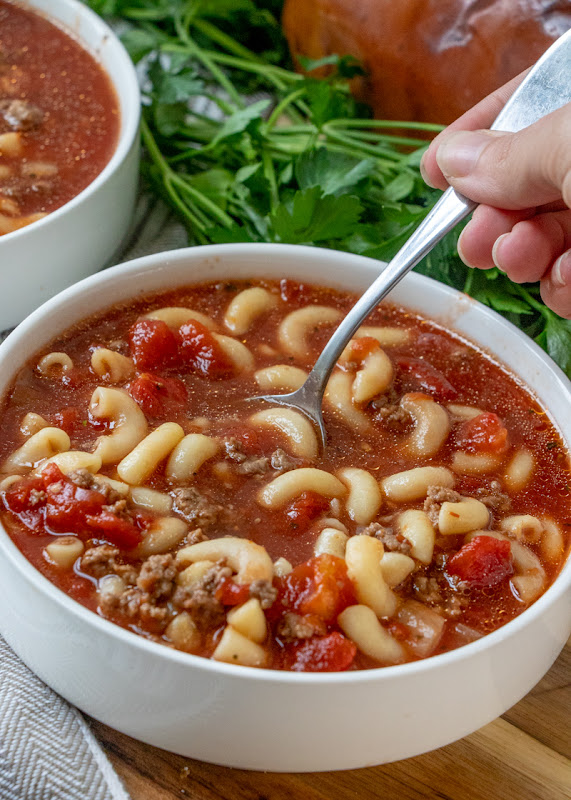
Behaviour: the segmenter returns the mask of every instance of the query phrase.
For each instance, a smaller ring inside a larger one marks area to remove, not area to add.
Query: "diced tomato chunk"
[[[475,537],[461,548],[447,563],[447,572],[476,588],[492,587],[500,583],[513,574],[513,567],[510,542],[506,540],[501,540],[490,536],[483,535]]]
[[[344,671],[350,668],[355,658],[357,651],[356,645],[341,634],[335,631],[324,637],[313,637],[296,646],[292,654],[292,661],[290,669],[294,671],[315,672],[330,672]]]
[[[164,377],[145,372],[135,379],[129,386],[129,393],[147,416],[161,416],[177,406],[183,406],[187,399],[187,390],[185,385],[179,378]]]
[[[129,329],[129,343],[133,359],[139,369],[150,370],[164,367],[176,362],[178,347],[175,335],[164,321],[152,319],[140,319]]]
[[[17,514],[29,509],[32,505],[36,505],[38,497],[37,493],[45,491],[45,485],[42,477],[22,479],[11,485],[4,493],[5,504],[10,511]]]
[[[380,344],[375,338],[368,336],[363,336],[352,340],[351,347],[351,353],[352,357],[359,361],[363,360],[372,353],[380,349]]]
[[[82,415],[79,408],[71,406],[72,407],[65,407],[56,413],[53,418],[55,426],[60,428],[69,434],[73,433],[77,427],[81,426],[81,419]]]
[[[42,522],[45,503],[45,487],[42,477],[36,478],[23,478],[8,488],[3,494],[4,503],[8,510],[15,514],[25,526],[33,532],[42,532]]]
[[[456,397],[457,391],[441,371],[437,369],[429,362],[423,359],[402,356],[396,359],[395,363],[399,371],[414,381],[414,388],[423,390],[433,395],[441,400],[450,400]]]
[[[24,478],[8,490],[4,496],[5,503],[8,509],[19,516],[21,521],[35,532],[42,533],[47,530],[56,533],[72,533],[83,539],[96,537],[105,539],[123,549],[130,549],[137,545],[142,539],[141,529],[148,523],[143,517],[123,518],[104,508],[107,502],[105,495],[97,490],[82,488],[68,479],[54,463],[45,468],[38,478]]]
[[[106,502],[105,495],[95,490],[82,488],[64,478],[61,480],[50,484],[47,488],[47,497],[45,515],[45,522],[50,530],[60,533],[76,533],[80,535],[85,532],[86,516],[91,515],[97,515]]]
[[[230,376],[233,371],[233,365],[209,330],[203,324],[196,320],[189,320],[179,328],[180,346],[180,356],[185,365],[197,373],[214,380]]]
[[[250,584],[237,584],[230,578],[226,578],[221,583],[216,592],[216,598],[224,605],[233,606],[240,605],[248,600],[250,596]]]
[[[470,452],[500,453],[506,448],[508,440],[508,432],[498,415],[492,412],[484,412],[462,424],[457,431],[455,438],[457,446]]]
[[[306,491],[299,495],[288,507],[285,514],[289,521],[292,530],[301,532],[307,528],[311,521],[315,519],[329,509],[329,501],[321,495],[313,491]]]
[[[332,622],[348,606],[356,602],[353,585],[348,575],[345,560],[336,556],[323,553],[296,567],[278,583],[282,606],[303,615],[315,615],[327,622]]]
[[[129,550],[135,547],[141,542],[142,536],[140,531],[130,520],[122,518],[107,510],[102,509],[95,515],[86,515],[85,521],[91,530],[90,535],[99,538],[103,538],[122,549]]]

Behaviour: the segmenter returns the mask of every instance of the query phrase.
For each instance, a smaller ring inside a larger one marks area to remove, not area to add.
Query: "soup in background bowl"
[[[324,402],[329,441],[321,454],[312,428],[295,412],[242,402],[260,392],[297,386],[353,299],[375,276],[379,263],[339,253],[281,245],[206,247],[142,259],[75,286],[38,311],[4,344],[0,364],[17,345],[21,370],[3,412],[3,523],[20,548],[57,589],[31,567],[6,536],[0,542],[12,565],[5,589],[21,596],[27,612],[2,623],[9,641],[41,677],[90,714],[145,741],[206,760],[249,768],[299,770],[344,768],[402,758],[445,743],[487,722],[517,700],[546,670],[569,634],[569,621],[563,593],[570,574],[564,563],[569,512],[567,443],[560,437],[568,412],[569,384],[543,353],[505,322],[460,294],[422,277],[412,276],[393,294],[408,310],[382,305],[341,357]],[[331,724],[357,732],[342,748]],[[520,372],[533,394],[507,373],[497,359]],[[250,738],[237,737],[245,702]],[[89,313],[103,311],[87,321],[84,288],[89,288]],[[470,346],[476,328],[483,353]]]
[[[138,126],[140,114],[140,98],[135,68],[113,31],[82,3],[75,0],[31,0],[28,4],[3,0],[0,4],[0,263],[2,267],[0,282],[2,330],[13,326],[38,305],[64,287],[103,266],[123,240],[133,211],[138,175]]]

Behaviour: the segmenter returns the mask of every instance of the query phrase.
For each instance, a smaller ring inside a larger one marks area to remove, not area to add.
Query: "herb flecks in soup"
[[[469,344],[426,319],[388,304],[375,311],[344,351],[331,377],[323,407],[329,439],[324,453],[309,422],[295,410],[245,402],[260,392],[289,392],[300,385],[334,327],[356,300],[351,294],[286,281],[212,284],[182,289],[114,308],[63,335],[21,371],[4,405],[0,441],[4,525],[20,549],[43,574],[83,605],[142,636],[182,650],[229,663],[304,671],[336,671],[398,664],[454,649],[498,628],[526,609],[551,585],[567,554],[570,513],[568,459],[558,435],[540,407],[504,369]]]
[[[94,58],[65,32],[42,16],[5,0],[0,0],[0,235],[12,232],[37,220],[66,203],[92,182],[108,162],[116,146],[120,122],[118,101],[108,76]]]

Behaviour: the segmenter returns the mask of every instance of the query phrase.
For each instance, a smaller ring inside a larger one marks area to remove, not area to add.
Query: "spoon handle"
[[[380,275],[355,304],[332,335],[313,367],[313,389],[325,386],[333,368],[345,346],[366,317],[408,272],[461,220],[477,205],[450,188],[444,194]]]
[[[420,225],[374,282],[345,317],[330,339],[315,364],[304,387],[304,394],[323,392],[334,366],[345,346],[368,314],[421,259],[460,221],[478,205],[469,200],[450,187],[443,195]],[[571,30],[555,42],[538,61],[505,105],[491,127],[492,130],[517,131],[532,124],[542,117],[571,101]]]

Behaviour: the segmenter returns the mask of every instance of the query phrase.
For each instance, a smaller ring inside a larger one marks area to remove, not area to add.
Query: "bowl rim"
[[[61,7],[68,6],[78,17],[84,18],[107,46],[113,48],[119,61],[118,70],[121,74],[120,81],[125,83],[125,89],[122,96],[119,90],[116,75],[103,65],[91,47],[68,25],[60,21],[56,15],[57,11],[51,8],[47,11],[35,5],[35,0],[17,0],[17,4],[24,9],[43,17],[60,29],[75,41],[92,57],[107,76],[117,97],[120,108],[120,127],[116,144],[110,159],[90,183],[68,201],[42,218],[26,226],[0,236],[0,251],[4,242],[12,242],[28,233],[30,229],[36,231],[49,225],[74,208],[84,203],[88,197],[109,179],[126,159],[134,142],[138,136],[141,116],[141,95],[136,69],[121,41],[109,25],[90,8],[79,0],[56,0]]]
[[[148,639],[106,619],[73,599],[35,568],[18,548],[0,522],[0,554],[5,553],[23,577],[64,611],[72,614],[88,625],[94,625],[103,634],[154,658],[163,658],[176,665],[191,667],[230,678],[248,681],[255,680],[278,684],[339,685],[393,680],[451,666],[513,637],[538,618],[571,588],[571,553],[567,553],[566,561],[552,584],[530,607],[498,629],[456,649],[405,664],[344,672],[311,673],[269,669],[230,664],[179,651]],[[13,349],[16,354],[21,340],[25,340],[46,317],[56,316],[60,306],[66,307],[84,292],[93,300],[92,290],[103,290],[117,278],[163,266],[166,259],[169,263],[161,273],[187,260],[226,259],[250,252],[291,254],[291,258],[344,262],[351,261],[378,270],[380,262],[363,256],[303,245],[256,243],[195,246],[142,256],[90,276],[60,292],[30,314],[0,345],[0,365]],[[571,399],[571,382],[547,354],[525,334],[500,315],[472,298],[467,298],[490,323],[520,340],[521,344],[550,368],[559,385]],[[431,284],[451,300],[467,297],[461,292],[418,273],[411,273],[405,281]],[[571,435],[559,430],[571,450]],[[109,306],[95,304],[94,314]],[[175,286],[192,285],[192,280],[185,284],[179,280]],[[510,367],[506,370],[523,383]],[[468,341],[475,342],[467,335],[458,333]],[[12,367],[12,378],[19,367]],[[501,364],[499,356],[489,353]],[[444,326],[454,329],[447,321]]]

